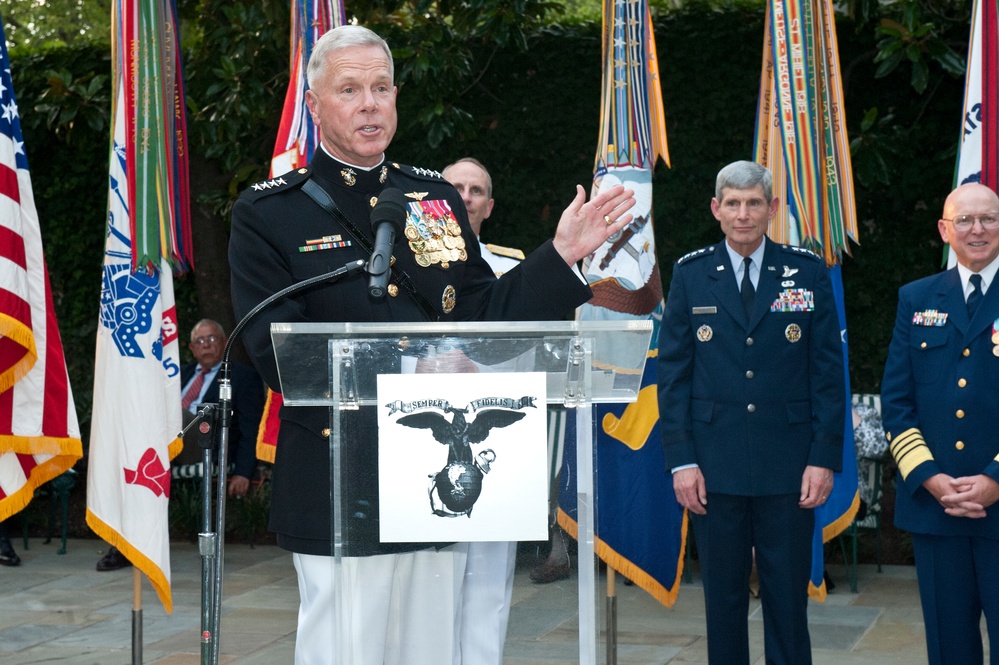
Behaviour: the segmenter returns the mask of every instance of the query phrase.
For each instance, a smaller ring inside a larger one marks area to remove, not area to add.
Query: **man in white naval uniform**
[[[525,258],[524,251],[481,242],[480,236],[482,224],[490,215],[494,206],[491,177],[485,167],[475,158],[465,157],[446,167],[442,172],[443,177],[453,185],[461,196],[467,208],[471,227],[479,241],[481,255],[499,276],[512,269]]]
[[[456,616],[454,665],[501,665],[511,603],[517,542],[469,542],[465,574],[463,579],[459,611]],[[442,170],[443,177],[453,185],[464,201],[472,231],[479,237],[483,221],[489,217],[494,205],[491,177],[483,165],[475,158],[465,157]],[[524,257],[524,252],[483,243],[479,241],[482,256],[498,276],[514,268]]]

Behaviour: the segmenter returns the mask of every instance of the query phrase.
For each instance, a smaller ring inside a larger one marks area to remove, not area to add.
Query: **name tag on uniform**
[[[945,326],[948,314],[934,309],[930,309],[914,313],[912,321],[912,325],[923,326],[940,327]]]
[[[713,306],[703,306],[699,307],[692,307],[692,315],[717,314],[717,307]]]

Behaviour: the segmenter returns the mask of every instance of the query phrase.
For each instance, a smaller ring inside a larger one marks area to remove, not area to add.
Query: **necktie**
[[[972,274],[969,278],[973,288],[967,299],[967,306],[969,319],[972,319],[979,305],[983,298],[981,287],[982,277],[978,274]]]
[[[752,263],[750,257],[744,258],[744,271],[740,290],[744,307],[747,317],[750,315],[755,294],[755,290],[752,283],[750,275],[750,270]]]
[[[182,408],[186,410],[200,395],[208,369],[200,368],[182,399]]]

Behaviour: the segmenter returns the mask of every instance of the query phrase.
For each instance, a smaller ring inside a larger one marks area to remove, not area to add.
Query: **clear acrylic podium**
[[[653,324],[647,321],[552,322],[344,323],[271,324],[271,332],[285,406],[328,407],[331,487],[330,502],[332,545],[330,554],[334,587],[333,664],[350,665],[351,640],[384,639],[379,635],[352,635],[349,580],[343,569],[343,559],[362,548],[357,539],[371,535],[353,526],[340,488],[349,484],[351,471],[344,456],[344,443],[351,434],[351,412],[377,406],[376,376],[426,371],[426,360],[444,354],[466,358],[479,366],[504,367],[504,371],[545,372],[548,404],[574,409],[577,435],[578,575],[578,662],[584,665],[597,664],[597,616],[600,600],[596,586],[597,565],[593,555],[595,538],[595,473],[593,403],[628,403],[637,400]]]

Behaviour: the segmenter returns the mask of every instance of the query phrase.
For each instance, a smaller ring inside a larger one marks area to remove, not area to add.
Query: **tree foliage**
[[[9,47],[26,47],[37,48],[41,46],[68,45],[89,42],[108,42],[110,37],[110,12],[111,0],[0,0],[0,15],[3,19]]]
[[[599,113],[600,23],[586,20],[551,23],[555,3],[529,0],[444,2],[372,0],[355,17],[387,37],[397,57],[400,127],[391,155],[407,162],[435,168],[470,153],[487,163],[496,183],[497,210],[484,231],[485,239],[530,250],[552,234],[557,215],[578,184],[590,179]],[[938,268],[941,243],[932,231],[951,177],[961,118],[961,84],[953,58],[967,50],[967,10],[961,2],[858,2],[856,20],[842,19],[839,30],[848,126],[853,144],[862,243],[844,267],[855,388],[876,391],[891,326],[897,285]],[[266,174],[288,75],[288,5],[286,0],[181,0],[179,7],[189,118],[196,257],[196,274],[175,281],[182,328],[207,315],[231,325],[227,266],[228,205],[243,187]],[[88,413],[107,190],[110,55],[107,43],[22,49],[14,54],[13,71],[58,310],[80,414]],[[760,0],[657,2],[656,30],[673,169],[660,168],[655,175],[656,232],[661,270],[666,281],[674,258],[718,238],[706,206],[715,172],[726,162],[751,155],[763,22]],[[911,56],[879,76],[891,38],[907,44],[898,48],[925,64],[925,86],[913,86]],[[893,21],[906,29],[893,36],[876,29]]]

